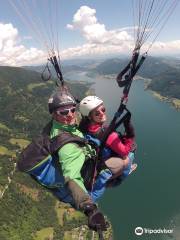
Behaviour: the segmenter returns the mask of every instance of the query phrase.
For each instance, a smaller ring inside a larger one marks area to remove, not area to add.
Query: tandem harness
[[[124,87],[123,91],[123,95],[121,98],[120,104],[109,126],[104,133],[101,139],[101,143],[99,153],[99,157],[101,158],[103,147],[104,149],[105,143],[109,135],[114,131],[124,122],[126,118],[130,117],[131,115],[130,111],[126,108],[126,105],[128,100],[128,96],[133,79],[133,78],[139,69],[142,65],[145,59],[146,59],[147,53],[146,53],[139,59],[139,54],[140,48],[136,48],[133,52],[132,58],[125,68],[118,74],[117,79],[116,79],[119,86],[120,87]],[[124,115],[123,116],[124,111],[126,111]]]
[[[43,134],[38,137],[31,142],[23,151],[20,155],[19,162],[18,160],[17,166],[20,171],[25,172],[29,174],[34,178],[42,185],[49,188],[55,188],[60,187],[65,184],[64,179],[62,173],[60,164],[58,160],[57,151],[66,144],[71,143],[79,144],[77,145],[84,147],[89,142],[85,139],[66,132],[61,132],[57,137],[51,138],[47,135]],[[92,178],[92,173],[94,170],[95,164],[93,158],[88,158],[85,162],[83,167],[81,171],[82,177],[88,182],[90,182]]]

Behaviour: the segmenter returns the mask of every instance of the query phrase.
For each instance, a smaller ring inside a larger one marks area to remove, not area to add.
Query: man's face
[[[76,109],[75,105],[70,104],[72,105],[63,106],[58,108],[53,114],[54,119],[59,122],[63,124],[70,125],[74,125],[76,122]]]

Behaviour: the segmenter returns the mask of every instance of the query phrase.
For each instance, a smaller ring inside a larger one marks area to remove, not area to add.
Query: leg
[[[124,159],[116,157],[112,157],[110,158],[105,161],[105,166],[106,164],[107,168],[109,168],[113,175],[111,179],[113,179],[121,175],[122,174],[124,169],[128,166],[129,162],[129,158],[127,157]]]

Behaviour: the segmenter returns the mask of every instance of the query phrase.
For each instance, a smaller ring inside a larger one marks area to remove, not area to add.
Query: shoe
[[[136,170],[137,166],[137,164],[135,163],[131,165],[131,169],[130,170],[129,175],[134,171]]]

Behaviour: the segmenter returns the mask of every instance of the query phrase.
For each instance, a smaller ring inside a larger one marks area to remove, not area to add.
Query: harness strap
[[[138,63],[137,65],[137,63],[139,56],[139,51],[135,51],[131,60],[123,70],[118,74],[117,79],[116,79],[119,86],[120,87],[124,87],[123,94],[127,96],[129,92],[130,88],[133,78],[136,74],[146,58],[147,54],[148,53],[143,54],[140,59]],[[124,80],[123,78],[124,76]]]
[[[115,128],[117,120],[118,120],[124,111],[124,110],[126,107],[122,102],[119,107],[117,112],[115,114],[109,126],[104,133],[101,140],[101,144],[99,153],[101,157],[102,150],[104,147],[107,139],[111,132],[113,132]]]
[[[111,132],[115,131],[124,121],[126,118],[130,113],[130,111],[126,108],[126,104],[128,100],[128,96],[133,79],[133,78],[142,65],[145,59],[146,59],[147,53],[144,54],[138,62],[140,48],[135,48],[137,49],[134,49],[132,58],[131,60],[123,70],[118,74],[117,79],[118,84],[120,87],[124,87],[123,91],[123,95],[118,109],[113,118],[109,126],[106,130],[101,140],[101,144],[99,154],[100,159],[102,154],[102,149],[104,148],[106,141]],[[126,114],[121,118],[121,117],[124,112],[124,110],[126,110]],[[123,75],[125,79],[123,81]]]
[[[101,227],[97,226],[97,231],[99,236],[99,240],[104,240],[104,238]]]
[[[63,87],[64,84],[64,81],[62,73],[60,67],[59,63],[58,65],[57,57],[54,55],[54,56],[49,58],[49,60],[52,64],[53,65],[56,72],[57,76],[60,81]]]
[[[42,73],[41,74],[41,79],[46,82],[47,81],[49,81],[51,77],[51,73],[48,63],[48,61]]]
[[[73,135],[67,132],[61,132],[61,134],[51,139],[50,140],[50,152],[52,153],[56,152],[59,148],[62,148],[65,144],[70,143],[77,143],[79,145],[83,145],[83,147],[86,143],[87,145],[87,140],[83,138],[77,136],[73,136]]]

